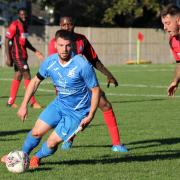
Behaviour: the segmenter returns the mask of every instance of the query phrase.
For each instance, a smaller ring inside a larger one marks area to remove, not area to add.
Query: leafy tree
[[[65,14],[69,14],[73,16],[76,21],[76,25],[83,26],[103,26],[104,22],[102,22],[105,10],[111,5],[111,1],[113,0],[97,0],[95,1],[89,0],[83,1],[85,0],[59,0],[53,1],[47,0],[41,1],[43,0],[34,0],[31,2],[37,3],[44,9],[45,6],[49,6],[54,7],[54,14],[55,24],[58,24],[59,18],[61,16]]]
[[[142,17],[146,18],[148,12],[149,17],[150,16],[154,16],[154,18],[157,18],[159,14],[161,6],[159,2],[156,1],[158,0],[117,0],[113,0],[112,5],[112,6],[108,8],[105,12],[105,13],[104,17],[102,21],[105,23],[116,26],[119,25],[131,26],[137,20]],[[125,17],[124,22],[121,22],[123,16],[124,19]]]
[[[113,0],[111,5],[110,7],[106,9],[102,22],[105,24],[115,26],[121,26],[126,27],[130,26],[135,27],[155,27],[159,26],[160,22],[160,11],[164,5],[166,5],[170,3],[175,3],[175,0]]]
[[[163,4],[167,4],[174,1],[172,0],[94,0],[96,1],[90,0],[58,0],[54,1],[48,0],[33,0],[31,1],[38,4],[44,9],[45,6],[49,6],[54,7],[54,14],[55,24],[58,24],[59,18],[61,16],[68,13],[72,15],[76,20],[76,25],[83,26],[104,26],[108,27],[112,26],[133,27],[155,27],[159,26],[160,22],[159,14]]]

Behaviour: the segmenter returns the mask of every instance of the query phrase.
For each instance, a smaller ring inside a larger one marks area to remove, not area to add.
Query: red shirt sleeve
[[[48,45],[48,55],[50,55],[56,53],[57,53],[57,51],[55,47],[55,38],[51,39]]]
[[[14,22],[12,22],[9,27],[7,31],[5,36],[7,37],[5,38],[12,39],[16,32],[16,23]]]
[[[98,57],[94,49],[88,40],[84,35],[83,37],[84,46],[83,55],[90,61],[94,61],[98,60]]]

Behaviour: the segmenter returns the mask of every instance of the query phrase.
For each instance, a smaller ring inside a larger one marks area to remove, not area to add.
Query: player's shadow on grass
[[[117,157],[118,156],[114,157],[111,156],[107,157],[99,157],[102,159],[92,159],[74,160],[70,160],[58,161],[54,162],[50,161],[42,162],[41,165],[52,165],[50,166],[57,165],[82,165],[87,164],[85,165],[91,164],[89,165],[98,164],[109,164],[120,163],[127,162],[125,163],[138,162],[156,161],[159,160],[167,160],[176,159],[180,158],[180,151],[178,150],[176,151],[161,151],[153,152],[153,154],[143,155],[131,155],[131,154],[121,157],[123,156]]]
[[[0,141],[19,141],[19,139],[17,138],[9,138],[11,139],[4,138],[0,138]]]
[[[171,145],[180,143],[180,138],[176,137],[174,138],[158,139],[154,139],[139,141],[132,142],[125,144],[127,147],[129,151],[136,149],[148,148],[153,147],[165,145]],[[85,147],[90,148],[106,147],[110,148],[112,146],[110,145],[81,145],[83,146],[79,145],[74,145],[73,148],[81,148]]]
[[[30,168],[27,172],[27,173],[31,173],[45,171],[49,171],[54,169],[52,168],[47,167],[49,168],[40,168],[42,167],[35,169],[31,169],[30,171]]]
[[[154,99],[155,98],[151,99],[147,99],[135,100],[131,100],[127,101],[129,100],[125,101],[120,101],[122,100],[116,101],[112,101],[110,102],[116,104],[123,103],[136,103],[147,102],[152,101],[150,102],[155,101],[163,101],[168,99],[166,98],[160,98],[156,99],[158,98]]]
[[[171,138],[157,139],[144,140],[140,141],[131,142],[125,145],[128,145],[126,146],[132,145],[137,147],[133,147],[129,148],[130,150],[135,149],[143,148],[147,148],[156,146],[167,145],[177,144],[180,143],[180,138],[176,137],[175,138]],[[136,146],[137,145],[139,146]]]
[[[22,134],[27,133],[31,130],[29,129],[22,129],[24,130],[20,130],[6,131],[0,131],[0,136],[4,136],[2,137],[6,136],[13,135],[21,134],[24,133]]]
[[[113,146],[111,145],[73,145],[73,148],[110,148]]]

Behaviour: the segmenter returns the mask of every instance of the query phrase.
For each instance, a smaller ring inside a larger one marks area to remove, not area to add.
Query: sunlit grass
[[[127,154],[111,152],[111,144],[107,129],[103,121],[102,113],[98,110],[94,120],[88,128],[77,136],[74,142],[73,147],[70,151],[64,152],[59,148],[57,152],[52,156],[42,160],[40,168],[33,171],[28,171],[22,174],[13,174],[7,171],[4,165],[0,164],[0,179],[80,179],[138,179],[179,179],[180,175],[180,119],[179,121],[180,113],[180,91],[177,91],[176,98],[168,98],[166,94],[166,89],[173,75],[174,65],[125,65],[117,67],[110,68],[119,81],[119,85],[117,88],[111,87],[106,89],[106,78],[98,73],[101,87],[104,89],[108,98],[111,102],[114,109],[121,134],[121,141],[128,147],[129,151]],[[1,68],[1,75],[0,79],[1,83],[0,90],[1,94],[0,99],[0,141],[1,145],[0,152],[0,156],[14,149],[21,149],[22,144],[27,132],[31,129],[41,110],[34,110],[29,107],[29,117],[25,123],[21,123],[16,114],[17,110],[8,108],[5,106],[9,95],[10,81],[13,75],[12,69],[6,68]],[[55,97],[53,87],[47,80],[40,87],[41,91],[37,91],[36,97],[41,104],[46,105]],[[16,103],[20,104],[23,98],[24,90],[21,85],[18,95]],[[36,69],[32,69],[32,75],[36,74]],[[43,140],[47,139],[46,135]]]

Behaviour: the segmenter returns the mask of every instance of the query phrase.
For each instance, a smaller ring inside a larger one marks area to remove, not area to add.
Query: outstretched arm
[[[24,98],[20,107],[17,113],[18,117],[23,121],[27,118],[28,113],[27,108],[28,103],[31,97],[33,96],[37,89],[41,81],[36,75],[30,82],[25,93]]]
[[[116,79],[112,74],[102,63],[99,59],[94,49],[86,37],[85,36],[83,37],[84,47],[83,54],[86,58],[93,66],[95,68],[98,70],[107,77],[107,87],[109,87],[111,83],[115,85],[115,87],[118,86],[118,83]]]
[[[35,54],[38,58],[39,59],[42,61],[43,59],[44,61],[44,57],[43,54],[39,51],[35,49],[29,41],[27,38],[26,43],[26,47],[35,53]]]
[[[168,91],[168,96],[174,96],[176,91],[178,87],[178,85],[180,81],[180,63],[177,63],[175,69],[174,77],[172,82],[170,84],[167,91]]]
[[[115,87],[118,86],[118,81],[116,79],[108,69],[102,64],[100,60],[99,60],[95,61],[95,62],[93,66],[103,74],[107,77],[107,81],[108,81],[107,86],[109,89],[109,87],[111,83],[115,85]]]
[[[91,89],[92,93],[91,102],[91,106],[90,111],[87,117],[86,117],[81,121],[80,126],[84,129],[92,120],[94,116],[99,103],[100,95],[100,89],[99,87],[95,87]]]

